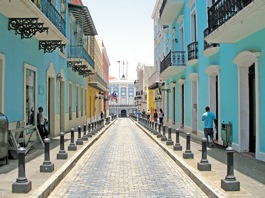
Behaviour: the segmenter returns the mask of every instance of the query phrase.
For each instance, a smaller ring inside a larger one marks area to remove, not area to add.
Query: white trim
[[[177,22],[180,26],[180,24],[184,19],[184,15],[180,15],[177,20]]]
[[[5,55],[0,53],[0,80],[1,78],[0,85],[0,97],[1,95],[0,102],[0,112],[4,113],[4,99],[5,93],[4,89],[5,85]]]
[[[259,101],[260,97],[259,90],[259,60],[260,52],[242,51],[234,58],[233,63],[237,64],[238,68],[238,116],[239,114],[238,121],[238,132],[239,130],[238,137],[239,151],[249,151],[249,121],[248,123],[249,115],[249,98],[244,96],[249,95],[248,82],[248,68],[253,64],[255,64],[255,77],[256,109],[256,158],[258,153],[260,150],[260,128],[259,124],[260,120],[260,110]]]
[[[56,112],[56,75],[53,63],[50,63],[47,70],[46,75],[46,110],[47,114],[46,116],[50,115],[49,122],[51,136],[53,136],[57,135],[56,132],[56,124],[55,126],[56,120],[55,116]],[[48,96],[50,96],[50,107],[48,107],[48,103],[49,99]],[[48,93],[49,89],[49,78],[50,80],[50,93]],[[50,114],[49,112],[50,109]]]
[[[189,79],[192,81],[194,81],[198,79],[198,73],[192,73],[189,75]]]
[[[183,85],[185,83],[185,79],[179,79],[178,82],[179,85]]]
[[[263,161],[265,161],[265,153],[260,152],[256,152],[256,159]]]
[[[192,121],[192,132],[197,132],[198,128],[198,74],[196,73],[191,73],[189,76],[189,77],[192,82],[191,88],[192,96],[191,105]]]
[[[188,4],[187,4],[189,9],[191,9],[192,6],[195,2],[195,0],[189,0]]]

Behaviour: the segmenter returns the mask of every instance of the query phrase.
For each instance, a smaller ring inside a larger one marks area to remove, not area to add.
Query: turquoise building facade
[[[157,0],[154,8],[152,17],[154,21],[155,68],[159,73],[159,80],[148,86],[156,92],[156,97],[161,95],[162,101],[156,103],[157,108],[164,108],[167,124],[191,133],[193,137],[199,139],[203,137],[203,124],[201,117],[207,105],[217,115],[218,126],[214,136],[215,143],[226,146],[230,144],[236,151],[253,153],[257,159],[265,161],[265,134],[264,130],[265,124],[263,120],[265,109],[263,102],[265,98],[265,79],[264,70],[265,58],[264,54],[265,44],[263,37],[265,30],[264,16],[265,10],[265,2],[261,0],[163,0]]]
[[[51,136],[56,136],[62,131],[68,131],[73,127],[86,123],[86,79],[94,70],[93,49],[94,37],[97,33],[92,19],[86,6],[83,6],[81,1],[59,0],[41,0],[31,1],[27,0],[17,1],[2,0],[0,3],[0,111],[7,116],[9,123],[9,129],[11,130],[17,127],[19,122],[25,126],[36,125],[36,118],[38,107],[42,106],[44,109],[44,115],[49,121],[48,127]]]

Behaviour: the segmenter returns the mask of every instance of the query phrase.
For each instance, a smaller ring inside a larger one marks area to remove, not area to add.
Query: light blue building
[[[86,93],[86,77],[94,71],[93,51],[94,41],[94,37],[97,33],[92,19],[87,8],[79,0],[79,5],[75,5],[69,0],[26,0],[16,1],[2,0],[0,3],[0,111],[6,115],[9,121],[9,129],[15,129],[19,121],[27,126],[32,124],[31,114],[34,110],[34,118],[36,118],[38,107],[41,106],[44,108],[44,115],[49,119],[49,129],[51,136],[57,135],[62,131],[68,131],[73,127],[86,123],[85,101]],[[32,123],[36,125],[36,119]]]
[[[149,83],[149,87],[155,90],[156,95],[162,92],[162,99],[160,103],[156,103],[158,108],[164,108],[167,125],[179,127],[184,131],[189,132],[195,137],[199,139],[203,137],[203,124],[201,118],[206,106],[210,106],[211,110],[217,115],[218,123],[218,129],[215,133],[215,142],[225,146],[230,139],[225,137],[223,131],[231,126],[232,130],[231,140],[233,148],[239,152],[249,152],[254,153],[257,159],[265,161],[265,122],[262,121],[265,113],[265,106],[263,102],[265,98],[265,77],[264,73],[265,57],[264,53],[265,45],[264,35],[265,31],[265,1],[259,0],[157,0],[154,8],[152,17],[154,21],[155,67],[160,76],[154,81]]]

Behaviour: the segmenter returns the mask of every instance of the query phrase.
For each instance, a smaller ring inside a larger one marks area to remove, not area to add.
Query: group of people
[[[205,110],[205,114],[204,112],[202,116],[202,120],[204,123],[204,136],[207,140],[207,143],[209,147],[213,147],[214,144],[213,139],[214,132],[213,128],[213,123],[215,124],[215,128],[218,129],[218,125],[217,121],[216,116],[213,112],[210,111],[210,107],[206,105]],[[155,109],[152,117],[155,122],[157,122],[159,118],[159,123],[163,125],[163,120],[164,114],[162,109],[161,108],[158,114],[157,109]],[[148,109],[146,113],[144,109],[143,108],[142,113],[139,109],[138,113],[138,117],[145,117],[148,119],[152,118],[151,117],[151,114],[149,110]],[[209,136],[210,140],[209,142],[208,138]]]
[[[162,109],[159,110],[159,112],[157,112],[157,109],[155,109],[152,117],[155,122],[156,122],[160,121],[158,122],[163,125],[163,123],[164,113]],[[151,119],[151,113],[148,108],[147,112],[145,112],[144,108],[141,113],[140,109],[138,112],[138,117],[142,117],[146,118],[145,117],[149,120]]]

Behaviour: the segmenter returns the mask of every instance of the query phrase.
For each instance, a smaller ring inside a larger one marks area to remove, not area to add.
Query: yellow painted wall
[[[148,109],[150,110],[151,118],[154,112],[155,105],[154,100],[154,92],[155,94],[154,90],[148,90]]]

